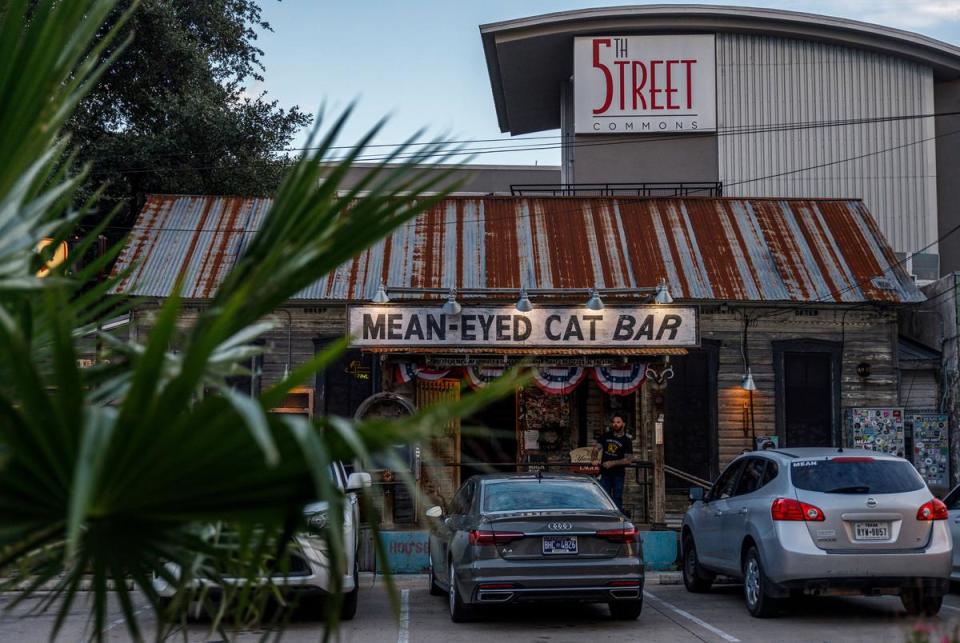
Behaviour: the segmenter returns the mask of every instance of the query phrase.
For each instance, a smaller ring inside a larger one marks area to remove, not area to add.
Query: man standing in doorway
[[[600,481],[601,485],[611,497],[619,509],[623,512],[623,496],[626,465],[631,463],[633,454],[632,441],[626,433],[626,425],[622,415],[615,413],[611,418],[610,429],[606,431],[597,443],[600,455]]]

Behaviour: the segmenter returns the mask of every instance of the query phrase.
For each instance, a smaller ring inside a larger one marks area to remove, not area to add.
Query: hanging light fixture
[[[385,304],[390,302],[390,298],[387,294],[384,283],[381,280],[381,282],[376,293],[372,299],[372,303],[377,304]]]
[[[528,296],[525,288],[521,288],[519,298],[515,306],[515,309],[520,312],[529,312],[533,310],[533,306]]]
[[[665,279],[661,279],[657,287],[655,297],[655,303],[660,304],[669,304],[673,303],[673,299],[669,291],[669,288]]]
[[[741,388],[747,391],[754,391],[758,389],[756,385],[750,368],[748,367],[745,374],[742,379],[741,384]]]
[[[596,311],[604,309],[604,303],[600,297],[599,292],[596,288],[590,289],[590,297],[586,303],[586,307],[591,310],[595,310]]]
[[[449,315],[457,315],[462,311],[462,306],[456,301],[456,289],[451,287],[447,301],[442,305],[441,311]]]

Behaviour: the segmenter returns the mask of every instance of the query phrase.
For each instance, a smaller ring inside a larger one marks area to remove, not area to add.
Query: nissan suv
[[[746,609],[757,618],[774,615],[784,598],[799,594],[816,595],[838,594],[899,595],[907,613],[934,615],[940,610],[943,595],[948,592],[951,569],[952,542],[946,506],[932,495],[920,475],[907,460],[871,451],[816,448],[800,448],[752,452],[735,459],[706,494],[699,488],[691,489],[692,504],[684,516],[681,537],[684,585],[690,592],[705,592],[718,574],[743,579]]]

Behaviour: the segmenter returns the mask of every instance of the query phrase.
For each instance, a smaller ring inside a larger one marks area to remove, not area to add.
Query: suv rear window
[[[483,512],[565,509],[573,510],[588,509],[610,510],[615,508],[605,496],[599,486],[589,481],[582,482],[562,481],[538,481],[532,480],[489,483],[484,486],[483,495]]]
[[[898,493],[918,490],[924,487],[924,481],[910,464],[902,461],[880,460],[863,460],[847,461],[827,460],[797,461],[791,463],[791,478],[794,486],[800,489],[824,493],[873,494]]]

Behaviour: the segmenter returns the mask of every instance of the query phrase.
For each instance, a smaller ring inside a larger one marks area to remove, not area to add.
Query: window
[[[831,460],[802,460],[791,463],[791,477],[795,488],[823,493],[876,494],[909,492],[919,490],[926,485],[912,465],[903,461],[878,460],[857,458],[846,460],[841,457]]]
[[[707,499],[712,500],[723,499],[731,497],[735,489],[738,475],[743,467],[745,460],[741,459],[736,461],[726,469],[714,485]]]
[[[761,458],[749,458],[740,477],[735,494],[737,496],[751,493],[757,490],[765,484],[764,479],[764,473],[767,461]]]
[[[525,480],[521,481],[489,482],[484,486],[483,512],[558,510],[611,510],[615,508],[597,484],[591,481],[578,482],[561,480]]]
[[[461,488],[455,496],[451,504],[450,515],[465,515],[470,513],[473,502],[473,498],[476,486],[474,481],[467,481]]]
[[[944,498],[944,502],[949,510],[956,510],[960,509],[960,487],[957,487]]]
[[[766,485],[777,477],[779,470],[779,466],[776,462],[772,460],[768,460],[767,465],[765,469],[761,486]]]

